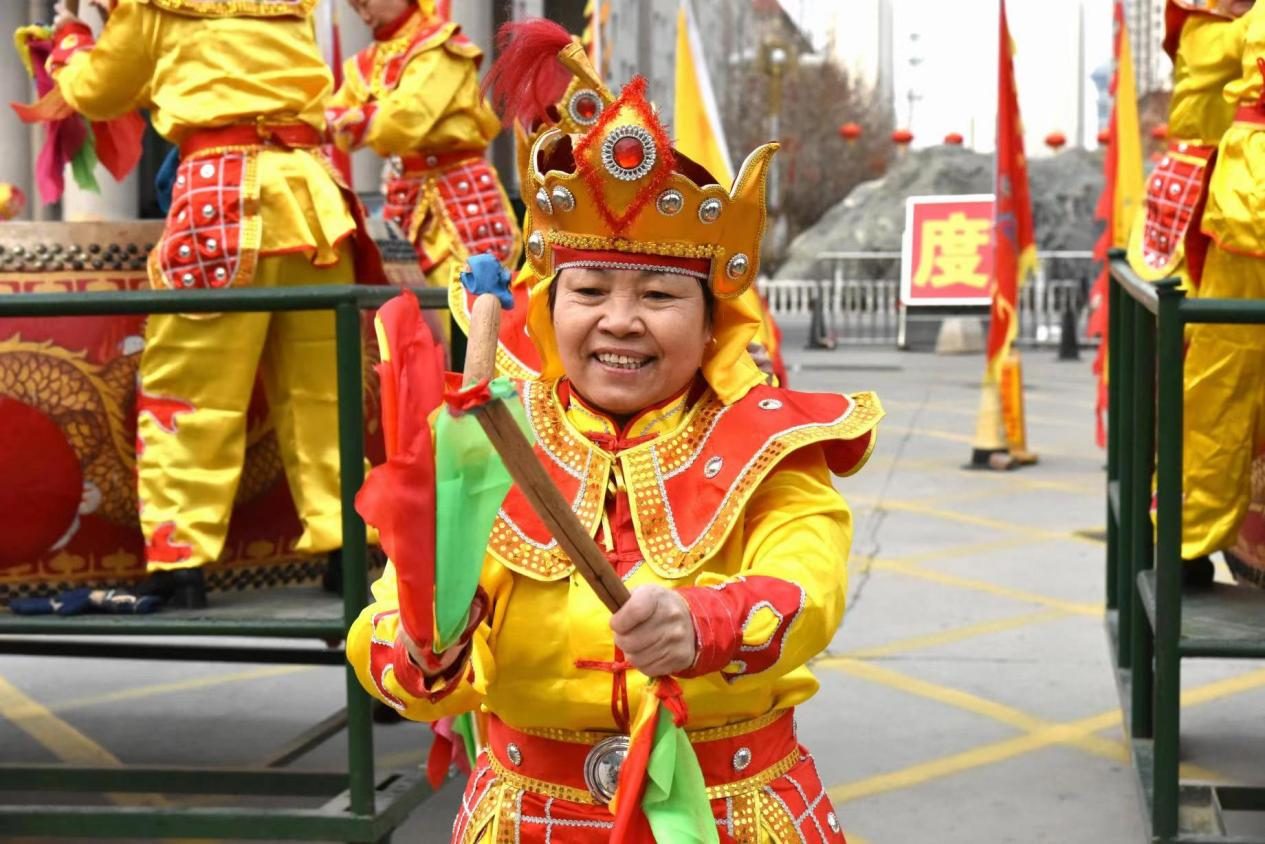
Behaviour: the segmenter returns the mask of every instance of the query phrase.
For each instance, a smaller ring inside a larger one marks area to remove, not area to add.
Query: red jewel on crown
[[[590,89],[581,89],[574,94],[570,100],[568,106],[572,119],[583,126],[589,126],[595,123],[602,111],[602,101],[596,92]]]
[[[627,125],[614,128],[602,143],[602,159],[605,169],[616,178],[625,181],[632,181],[642,178],[652,169],[656,159],[656,147],[653,139],[647,131],[638,126]]]

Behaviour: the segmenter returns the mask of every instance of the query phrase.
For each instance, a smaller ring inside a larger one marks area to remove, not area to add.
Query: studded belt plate
[[[602,740],[593,746],[586,757],[584,767],[584,776],[585,782],[592,796],[601,803],[606,804],[614,798],[618,783],[620,770],[629,748],[630,738],[625,735],[615,735]]]
[[[1142,255],[1146,264],[1153,271],[1170,270],[1191,224],[1199,225],[1193,217],[1206,188],[1208,163],[1215,148],[1182,144],[1169,150],[1151,173],[1147,183]]]
[[[192,158],[181,163],[173,189],[172,202],[162,240],[151,256],[151,278],[155,284],[175,289],[213,289],[251,283],[253,277],[261,235],[258,198],[257,155],[248,150]]]

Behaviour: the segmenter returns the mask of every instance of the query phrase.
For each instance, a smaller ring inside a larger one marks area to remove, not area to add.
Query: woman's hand
[[[398,635],[403,642],[410,658],[429,680],[445,675],[459,659],[463,657],[467,649],[465,642],[460,643],[437,655],[432,652],[429,646],[419,645],[409,637],[402,624],[398,630]]]
[[[614,634],[615,645],[621,649],[630,663],[644,674],[651,677],[668,675],[688,669],[694,664],[696,653],[696,633],[687,602],[672,590],[661,586],[649,584],[634,589],[630,599],[611,619],[610,626]]]

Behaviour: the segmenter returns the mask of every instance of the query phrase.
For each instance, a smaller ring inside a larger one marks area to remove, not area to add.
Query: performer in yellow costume
[[[154,288],[184,289],[352,283],[357,277],[355,257],[363,258],[360,275],[381,273],[371,241],[356,236],[359,211],[319,149],[324,133],[323,105],[332,88],[332,77],[317,48],[311,14],[317,0],[120,0],[95,44],[88,26],[64,12],[59,16],[51,67],[62,95],[73,108],[94,121],[147,107],[157,132],[180,147],[181,160],[164,237],[148,259]],[[215,561],[224,543],[245,449],[246,411],[260,363],[289,484],[304,531],[294,550],[321,553],[341,547],[333,314],[327,312],[228,313],[211,316],[154,315],[148,320],[138,396],[138,459],[141,517],[150,569],[188,569]]]
[[[434,0],[350,0],[374,33],[375,43],[345,63],[344,83],[329,103],[328,117],[337,144],[346,149],[367,147],[390,159],[391,173],[384,186],[386,219],[397,222],[416,247],[430,285],[445,287],[470,255],[491,252],[510,270],[516,268],[520,254],[520,235],[499,177],[484,157],[489,144],[499,131],[500,121],[483,100],[477,79],[482,52],[462,35],[458,25],[435,16]]]
[[[471,637],[436,657],[422,651],[402,628],[394,567],[373,586],[374,600],[348,632],[347,655],[367,691],[414,720],[430,720],[478,708],[488,714],[488,742],[470,778],[453,834],[455,842],[606,842],[612,827],[608,775],[651,675],[680,677],[692,737],[722,842],[843,842],[842,831],[808,753],[796,740],[793,713],[819,686],[804,664],[830,642],[844,609],[852,516],[831,480],[860,470],[871,452],[882,411],[876,396],[797,393],[769,386],[746,350],[759,318],[735,304],[755,278],[765,220],[765,181],[776,144],[752,152],[729,189],[673,150],[638,78],[581,133],[544,132],[520,175],[524,197],[550,196],[548,209],[531,203],[525,227],[528,261],[535,278],[527,322],[542,361],[541,379],[519,385],[540,462],[634,595],[613,618],[514,487],[490,535],[481,579],[486,615],[472,619]],[[541,47],[584,80],[597,81],[580,47],[545,43]]]
[[[1190,561],[1232,545],[1246,516],[1250,495],[1249,472],[1265,397],[1265,326],[1197,325],[1190,327],[1185,371],[1183,557]],[[1212,239],[1198,295],[1209,298],[1265,299],[1265,204],[1258,186],[1259,169],[1265,165],[1265,110],[1260,103],[1264,91],[1261,64],[1265,59],[1265,5],[1257,4],[1241,18],[1243,45],[1239,77],[1225,87],[1225,99],[1236,108],[1233,122],[1221,139],[1202,223],[1203,232]]]
[[[1129,246],[1129,261],[1142,278],[1154,281],[1178,275],[1184,289],[1193,294],[1198,288],[1209,239],[1201,232],[1200,221],[1218,142],[1234,120],[1236,106],[1223,96],[1225,85],[1240,77],[1245,21],[1198,0],[1169,0],[1166,10],[1166,35],[1164,46],[1174,64],[1168,127],[1169,144],[1165,155],[1151,173],[1147,181],[1145,214],[1136,216]]]

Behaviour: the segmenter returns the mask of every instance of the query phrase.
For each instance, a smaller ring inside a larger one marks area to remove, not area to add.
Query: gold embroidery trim
[[[316,6],[317,0],[298,0],[291,2],[284,0],[146,0],[157,7],[166,11],[200,17],[221,17],[238,15],[256,17],[308,17]]]
[[[757,718],[726,725],[691,730],[687,729],[687,735],[692,744],[735,738],[760,730],[786,715],[788,710],[775,710]],[[608,731],[575,731],[558,728],[543,727],[537,728],[515,729],[519,732],[538,738],[577,744],[593,745],[616,734]]]

